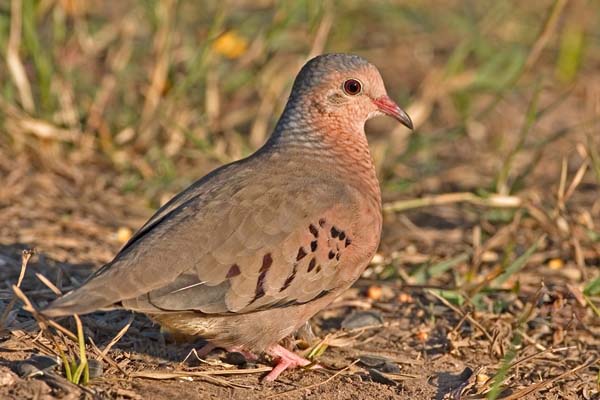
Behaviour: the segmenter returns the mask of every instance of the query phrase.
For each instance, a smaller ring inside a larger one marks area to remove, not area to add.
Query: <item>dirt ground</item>
[[[600,399],[600,57],[597,28],[598,4],[584,1],[495,2],[430,0],[421,2],[344,2],[344,7],[293,8],[305,2],[240,2],[240,7],[221,11],[222,2],[111,2],[40,1],[0,4],[0,50],[12,51],[14,69],[20,56],[36,108],[27,105],[27,86],[0,64],[0,399],[530,399]],[[202,361],[193,354],[203,343],[181,343],[165,335],[147,317],[116,309],[80,317],[91,378],[86,386],[70,383],[59,355],[77,365],[79,354],[74,318],[57,321],[64,329],[39,326],[25,302],[39,308],[74,287],[111,258],[162,202],[217,166],[243,157],[263,142],[284,103],[291,80],[308,54],[339,50],[358,52],[380,68],[390,95],[406,106],[417,127],[413,135],[383,118],[368,123],[367,134],[384,196],[384,226],[381,247],[360,281],[284,345],[299,352],[310,352],[320,369],[286,371],[274,384],[261,381],[272,364],[264,358],[254,361],[218,350]],[[13,4],[23,4],[24,34],[20,51],[14,51],[15,39],[8,41]]]
[[[347,293],[312,321],[314,336],[303,334],[294,343],[304,346],[324,338],[329,345],[318,360],[324,369],[288,372],[272,385],[261,382],[268,361],[246,362],[216,351],[205,361],[199,361],[189,352],[200,344],[176,343],[162,335],[159,328],[142,315],[136,315],[129,329],[101,361],[104,371],[83,388],[65,381],[59,367],[26,379],[22,362],[38,355],[56,356],[51,342],[40,332],[30,314],[17,307],[8,314],[0,348],[0,398],[181,398],[389,399],[393,398],[438,399],[483,398],[507,354],[513,351],[500,398],[598,399],[597,375],[600,338],[600,323],[581,294],[581,282],[596,274],[600,259],[598,243],[580,247],[583,266],[577,264],[569,239],[532,217],[514,213],[507,223],[490,222],[488,208],[459,203],[387,213],[381,249],[365,276]],[[94,268],[109,260],[119,248],[124,228],[139,226],[152,210],[133,194],[123,195],[111,187],[111,177],[92,166],[75,171],[76,177],[36,170],[31,159],[24,157],[1,162],[8,191],[3,191],[0,229],[1,299],[5,306],[13,297],[10,287],[17,282],[21,266],[21,250],[35,246],[37,251],[28,264],[21,288],[40,307],[56,296],[35,276],[40,273],[65,290],[81,281]],[[537,239],[539,244],[520,269],[503,285],[479,295],[467,284],[456,290],[456,274],[463,276],[477,263],[480,277],[492,277],[499,262],[511,246],[514,256],[522,256]],[[123,310],[93,314],[82,318],[90,359],[101,359],[100,353],[127,323],[131,315]],[[597,224],[600,207],[597,185],[585,178],[574,193],[569,206],[570,213],[589,211]],[[473,247],[473,233],[481,229],[487,239]],[[451,175],[441,175],[437,184],[452,185]],[[75,332],[73,320],[63,320],[64,326]],[[554,184],[542,180],[547,173],[540,174],[539,187]],[[135,376],[155,372],[154,380]],[[458,303],[451,293],[464,294]],[[204,370],[217,375],[198,376]],[[74,353],[74,344],[66,346]]]

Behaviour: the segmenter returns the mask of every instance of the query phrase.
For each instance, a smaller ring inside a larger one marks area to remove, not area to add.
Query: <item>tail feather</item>
[[[109,307],[112,303],[104,296],[86,289],[85,285],[82,287],[74,290],[55,300],[45,308],[41,310],[41,313],[47,317],[52,318],[77,314],[85,314],[90,313],[99,309]]]
[[[108,308],[113,305],[117,296],[112,287],[105,282],[105,279],[102,279],[102,275],[109,270],[113,263],[108,263],[94,273],[79,287],[56,299],[40,312],[44,315],[51,318],[71,315],[76,314],[85,314],[93,312],[99,309]]]

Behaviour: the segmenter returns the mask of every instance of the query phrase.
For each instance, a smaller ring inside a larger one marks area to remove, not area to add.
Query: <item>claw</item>
[[[312,363],[308,360],[296,354],[277,344],[270,347],[265,352],[275,359],[276,364],[266,377],[264,379],[270,382],[275,381],[284,370],[300,367],[304,367]],[[247,360],[255,360],[258,358],[255,354],[245,350],[239,346],[225,348],[229,352],[238,352],[244,355]],[[200,358],[204,358],[213,350],[218,347],[209,342],[196,352]],[[323,368],[318,365],[313,365],[311,369]]]
[[[284,370],[299,367],[303,367],[312,363],[308,360],[292,352],[277,344],[268,348],[266,352],[268,354],[276,359],[276,364],[274,367],[264,379],[270,382],[275,381]],[[320,366],[316,365],[311,368],[321,368]]]

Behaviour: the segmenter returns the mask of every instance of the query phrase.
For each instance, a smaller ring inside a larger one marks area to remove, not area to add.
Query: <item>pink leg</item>
[[[216,346],[210,342],[207,342],[203,347],[196,351],[197,356],[200,358],[204,358],[210,354],[210,352],[216,348]]]
[[[294,353],[277,344],[270,347],[266,350],[266,353],[275,358],[277,363],[275,366],[265,378],[266,381],[275,381],[282,372],[287,369],[292,369],[298,367],[308,366],[311,362],[305,358],[301,357]]]
[[[229,347],[225,349],[229,352],[236,352],[240,353],[248,360],[254,361],[258,360],[258,356],[251,352],[244,349],[240,346],[232,346],[234,347]]]

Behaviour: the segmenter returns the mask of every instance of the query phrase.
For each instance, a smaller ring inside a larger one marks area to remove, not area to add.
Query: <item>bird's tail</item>
[[[39,312],[45,316],[51,318],[71,315],[76,314],[86,314],[101,309],[109,308],[114,302],[114,297],[109,288],[103,287],[104,279],[91,279],[96,278],[108,269],[109,263],[90,276],[86,282],[79,287],[56,299],[46,307]]]
[[[111,305],[107,303],[107,299],[101,295],[95,295],[89,292],[85,287],[81,287],[70,292],[55,300],[39,312],[47,317],[52,318],[77,314],[87,314],[102,308],[106,308]]]

